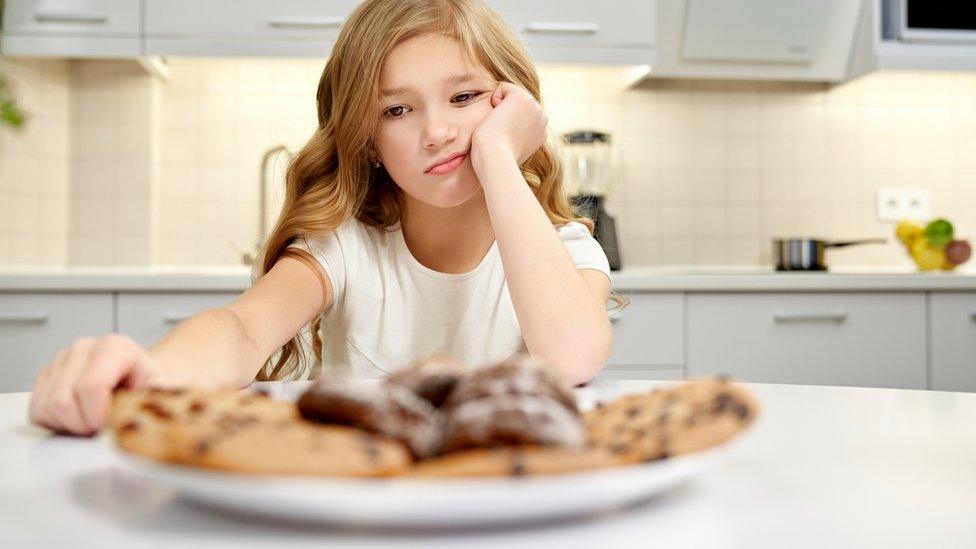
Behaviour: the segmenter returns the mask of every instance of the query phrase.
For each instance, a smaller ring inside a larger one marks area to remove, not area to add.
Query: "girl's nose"
[[[426,149],[436,149],[455,140],[458,134],[458,129],[456,125],[447,120],[441,119],[437,120],[433,119],[428,119],[424,132],[423,140],[423,144]]]

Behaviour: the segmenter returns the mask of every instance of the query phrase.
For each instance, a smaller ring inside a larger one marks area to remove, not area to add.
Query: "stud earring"
[[[378,162],[380,161],[373,163],[374,168],[378,169],[382,166],[382,162]]]

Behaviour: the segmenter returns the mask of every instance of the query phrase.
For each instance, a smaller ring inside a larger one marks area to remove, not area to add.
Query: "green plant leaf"
[[[22,126],[25,118],[22,112],[10,100],[0,100],[0,121],[16,128]]]

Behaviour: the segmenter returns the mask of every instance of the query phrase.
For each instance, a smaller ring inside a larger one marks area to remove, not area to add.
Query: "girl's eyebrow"
[[[446,79],[444,83],[445,87],[455,85],[466,82],[484,79],[486,77],[472,73],[465,73],[452,76]],[[409,87],[398,87],[384,90],[380,90],[379,95],[380,99],[387,97],[404,93],[411,91]]]

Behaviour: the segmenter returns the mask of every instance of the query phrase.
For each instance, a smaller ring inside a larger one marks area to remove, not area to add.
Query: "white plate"
[[[542,476],[450,479],[410,479],[406,478],[360,479],[276,475],[260,476],[230,473],[168,464],[139,457],[116,448],[116,452],[128,464],[155,482],[176,488],[189,498],[204,503],[263,516],[333,524],[343,523],[391,526],[454,526],[504,522],[521,522],[594,513],[649,498],[721,462],[742,443],[744,432],[732,442],[701,452],[650,463],[575,473]]]

